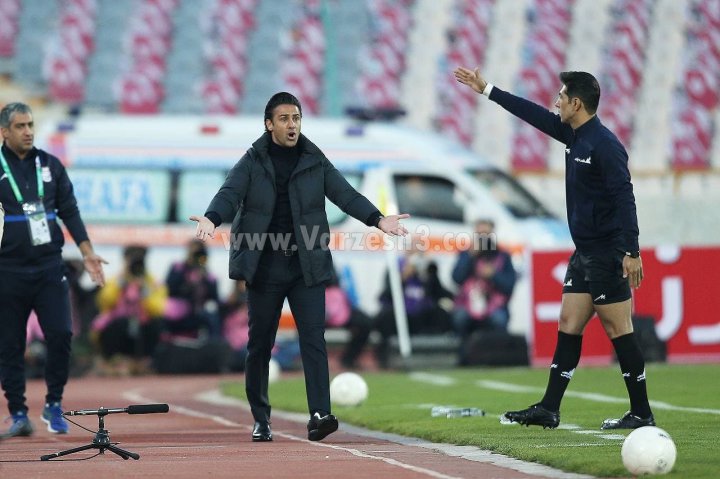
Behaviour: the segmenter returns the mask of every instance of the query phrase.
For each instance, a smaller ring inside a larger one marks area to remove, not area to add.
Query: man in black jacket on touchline
[[[265,132],[232,169],[203,216],[190,216],[197,224],[196,237],[202,240],[214,237],[215,230],[221,223],[232,221],[229,274],[232,279],[248,281],[249,339],[245,371],[247,396],[255,422],[252,441],[272,441],[270,424],[271,408],[268,397],[268,366],[284,301],[287,297],[298,330],[310,418],[308,425],[308,440],[318,441],[338,429],[338,420],[331,414],[327,352],[324,338],[325,324],[325,285],[331,280],[334,270],[329,246],[329,228],[325,207],[326,197],[351,216],[388,234],[403,235],[408,233],[399,221],[410,216],[405,214],[384,217],[373,204],[353,188],[327,159],[320,149],[301,133],[302,110],[299,100],[289,93],[281,92],[272,96],[266,105],[264,118]]]
[[[23,103],[10,103],[0,110],[0,129],[4,138],[0,153],[0,202],[5,207],[4,228],[0,250],[0,360],[0,378],[13,422],[5,436],[30,436],[33,432],[25,397],[25,363],[26,331],[29,315],[34,309],[44,335],[47,349],[45,376],[47,386],[46,403],[41,418],[51,433],[67,434],[68,425],[62,414],[61,400],[69,374],[72,330],[69,287],[62,258],[64,235],[57,220],[61,219],[80,249],[84,265],[94,282],[102,286],[104,279],[102,264],[107,262],[95,253],[80,215],[71,182],[64,167],[58,158],[34,147],[34,123],[31,108]]]
[[[631,429],[655,424],[647,395],[644,358],[634,336],[631,318],[632,307],[631,288],[638,288],[643,278],[642,264],[638,243],[639,233],[635,203],[626,150],[614,134],[604,126],[596,115],[601,90],[596,79],[587,72],[564,72],[559,75],[562,85],[555,103],[557,115],[534,103],[501,90],[483,79],[479,71],[460,67],[453,72],[457,80],[489,98],[511,113],[565,145],[567,215],[570,230],[576,249],[570,260],[564,282],[557,343],[545,395],[540,402],[524,410],[505,412],[507,420],[522,424],[556,428],[560,421],[560,403],[580,358],[583,331],[590,318],[597,313],[608,337],[613,344],[630,399],[630,410],[621,418],[604,420],[600,429]]]

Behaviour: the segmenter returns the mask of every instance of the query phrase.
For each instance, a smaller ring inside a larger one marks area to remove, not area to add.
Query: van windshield
[[[555,215],[551,213],[516,180],[499,170],[493,169],[485,170],[471,170],[468,172],[484,185],[485,185],[494,197],[505,206],[512,215],[520,219],[537,217],[542,218],[555,218]]]

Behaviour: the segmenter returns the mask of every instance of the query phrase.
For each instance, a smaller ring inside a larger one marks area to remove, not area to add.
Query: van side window
[[[407,213],[416,218],[425,218],[453,222],[464,222],[462,205],[455,204],[455,185],[450,181],[441,177],[414,175],[394,175],[394,184],[398,205],[398,211]]]
[[[505,173],[495,169],[481,170],[469,171],[476,179],[486,186],[493,196],[506,207],[511,214],[517,218],[555,218],[555,216],[551,213],[516,180]]]

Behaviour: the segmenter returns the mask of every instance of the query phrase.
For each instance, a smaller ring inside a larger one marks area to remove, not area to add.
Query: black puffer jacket
[[[378,210],[371,202],[352,187],[330,162],[318,147],[301,134],[298,144],[301,152],[297,166],[291,176],[288,187],[299,258],[306,285],[311,286],[328,282],[334,273],[329,245],[329,228],[325,206],[325,196],[346,213],[364,223],[368,222]],[[266,233],[272,217],[276,199],[274,167],[268,153],[270,134],[265,132],[252,146],[228,174],[224,183],[209,205],[206,215],[213,213],[219,215],[223,222],[232,221],[230,248],[229,273],[232,279],[244,279],[251,283],[255,275],[263,246],[252,243]]]

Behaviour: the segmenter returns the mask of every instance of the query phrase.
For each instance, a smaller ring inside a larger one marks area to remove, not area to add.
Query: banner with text
[[[644,278],[640,288],[634,291],[634,314],[640,316],[653,316],[658,337],[667,343],[668,362],[699,362],[720,361],[720,278],[720,247],[681,247],[667,246],[642,250]],[[560,313],[562,284],[569,259],[573,251],[532,252],[532,312],[533,324],[531,357],[534,365],[547,365],[551,361],[557,339],[557,325]],[[612,345],[606,336],[598,318],[594,317],[588,325],[584,334],[581,364],[609,364],[614,356]]]

